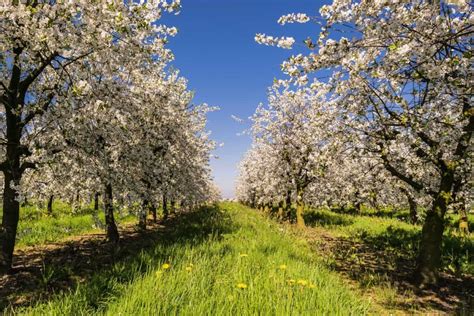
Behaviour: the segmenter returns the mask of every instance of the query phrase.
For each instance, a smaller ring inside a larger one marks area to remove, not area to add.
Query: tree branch
[[[29,87],[44,70],[58,55],[55,51],[48,58],[44,59],[41,65],[30,73],[24,80],[19,83],[19,88],[20,100],[23,101],[24,99],[25,94]]]

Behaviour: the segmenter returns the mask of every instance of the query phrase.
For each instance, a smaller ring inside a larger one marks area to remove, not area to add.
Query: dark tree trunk
[[[108,183],[105,187],[104,198],[104,208],[106,228],[107,239],[111,242],[115,243],[119,243],[119,235],[117,227],[114,219],[113,208],[113,198],[112,185]]]
[[[142,203],[142,206],[139,212],[139,221],[138,225],[139,229],[144,230],[146,230],[146,219],[148,202],[145,198]]]
[[[54,195],[50,195],[50,196],[48,200],[47,207],[47,211],[49,215],[52,215],[53,213],[53,207]]]
[[[157,208],[155,204],[154,203],[150,203],[149,206],[149,210],[152,215],[153,219],[153,222],[156,223],[157,221]]]
[[[417,205],[415,200],[412,194],[408,190],[404,188],[400,188],[400,189],[406,196],[408,201],[409,207],[409,214],[410,220],[412,224],[417,224],[418,220],[417,211]]]
[[[425,222],[423,226],[418,261],[417,274],[416,276],[420,285],[424,287],[434,285],[436,285],[438,278],[438,271],[441,265],[441,251],[442,239],[444,228],[444,224],[443,220],[445,209],[442,202],[435,201],[433,208],[427,212]]]
[[[0,274],[5,274],[11,269],[18,224],[19,220],[20,204],[18,200],[18,194],[15,188],[19,186],[21,178],[23,173],[23,169],[20,165],[20,157],[22,153],[22,148],[20,144],[21,132],[20,117],[13,113],[11,108],[7,106],[5,111],[7,128],[6,135],[7,139],[6,154],[2,163],[2,169],[4,176],[3,205],[3,210],[2,225],[0,228],[1,249],[0,254]],[[17,105],[17,96],[12,94],[10,97],[10,106],[12,107]],[[14,65],[14,71],[19,69]]]
[[[167,199],[166,195],[163,195],[163,218],[166,219],[168,218],[169,214],[167,203]]]
[[[358,212],[356,213],[361,213],[361,203],[359,199],[360,195],[359,191],[356,191],[354,196],[356,200],[354,204],[354,209]]]
[[[417,224],[418,222],[417,205],[414,199],[410,199],[409,202],[410,215],[411,223],[413,224]]]
[[[440,185],[440,189],[434,200],[432,208],[427,212],[425,221],[422,230],[419,255],[417,264],[416,277],[421,287],[429,287],[437,284],[438,280],[438,273],[441,265],[442,247],[442,240],[444,229],[444,216],[446,212],[448,204],[451,198],[451,191],[454,179],[454,172],[451,168],[447,170],[442,170],[443,174]]]
[[[10,172],[5,172],[4,175],[3,210],[2,226],[0,232],[1,242],[0,265],[0,274],[5,274],[11,269],[14,249],[19,218],[20,205],[16,198],[17,198],[17,192],[9,186],[12,184],[19,183],[19,179],[15,179],[14,175]]]
[[[94,211],[96,211],[96,213],[99,209],[99,199],[100,193],[96,192],[94,195]]]

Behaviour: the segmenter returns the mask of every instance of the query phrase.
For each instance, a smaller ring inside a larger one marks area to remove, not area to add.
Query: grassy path
[[[129,256],[103,268],[68,291],[53,296],[35,306],[14,311],[34,315],[90,315],[94,314],[123,315],[288,315],[332,315],[367,314],[370,308],[369,302],[347,287],[337,274],[327,270],[306,242],[283,230],[275,223],[262,217],[254,211],[234,203],[222,203],[217,207],[204,209],[197,213],[187,214],[162,231],[151,247],[146,248],[137,255]]]

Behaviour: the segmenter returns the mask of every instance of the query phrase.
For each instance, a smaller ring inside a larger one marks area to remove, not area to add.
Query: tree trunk
[[[0,265],[0,275],[7,273],[11,269],[16,237],[19,218],[20,205],[17,199],[17,192],[9,186],[19,182],[19,179],[14,179],[12,172],[5,172],[4,175],[3,209],[2,227],[0,231],[1,242]]]
[[[427,212],[425,221],[422,230],[419,255],[417,264],[416,277],[421,287],[429,287],[437,284],[438,278],[438,272],[441,265],[442,245],[442,240],[444,229],[444,216],[447,210],[448,204],[451,198],[451,191],[454,179],[454,173],[453,169],[443,170],[443,176],[440,185],[440,189],[434,200],[432,208]]]
[[[106,228],[107,238],[110,242],[117,243],[119,242],[119,235],[117,227],[114,219],[113,208],[113,198],[112,185],[107,183],[105,187],[104,198],[104,208]]]
[[[100,193],[96,192],[94,195],[94,211],[96,211],[96,213],[99,209],[99,199]]]
[[[149,210],[153,217],[153,222],[156,223],[157,221],[157,208],[155,204],[154,203],[150,203],[149,208]]]
[[[98,210],[99,212],[99,199],[100,193],[98,192],[97,191],[94,195],[94,208],[93,217],[94,223],[97,228],[103,229],[103,225],[99,217]]]
[[[301,191],[298,191],[297,200],[296,217],[297,223],[297,227],[302,228],[306,227],[305,226],[305,223],[303,215],[304,209],[304,204]]]
[[[145,199],[144,198],[142,205],[142,207],[139,212],[139,221],[138,225],[139,229],[144,230],[146,230],[146,220],[148,201]]]
[[[358,213],[360,214],[361,212],[361,203],[359,199],[360,195],[359,191],[356,191],[354,196],[355,198],[354,208],[357,212]]]
[[[169,214],[167,202],[167,198],[166,195],[163,195],[163,218],[166,220],[168,218]]]
[[[415,200],[412,194],[408,190],[404,188],[400,188],[400,189],[406,196],[408,201],[409,207],[409,212],[410,220],[412,224],[417,224],[418,220],[417,213],[417,205]]]
[[[47,207],[47,211],[49,215],[52,215],[53,213],[53,207],[54,195],[50,195],[50,196],[48,200]]]
[[[5,160],[2,163],[2,169],[4,176],[3,205],[3,210],[2,225],[0,228],[0,239],[1,243],[0,258],[0,275],[6,273],[11,269],[18,225],[19,220],[20,204],[18,200],[18,193],[14,188],[19,186],[23,172],[22,168],[20,165],[21,148],[20,143],[21,135],[20,118],[13,112],[9,106],[6,106],[5,115],[6,113],[6,134],[7,140]],[[17,105],[16,95],[11,94],[10,106]],[[18,70],[15,64],[14,69]]]
[[[433,208],[429,210],[426,216],[425,222],[423,226],[418,261],[417,274],[416,276],[420,285],[424,287],[434,285],[436,285],[438,278],[438,273],[441,263],[441,253],[442,237],[444,229],[443,217],[445,209],[443,210],[444,206],[436,200]]]
[[[411,223],[413,224],[417,224],[418,222],[417,206],[415,201],[414,200],[410,200],[409,202],[410,214]]]

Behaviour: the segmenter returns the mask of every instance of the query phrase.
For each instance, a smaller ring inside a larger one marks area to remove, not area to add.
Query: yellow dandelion
[[[282,270],[286,270],[287,269],[287,265],[283,264],[279,266],[279,269]]]
[[[308,287],[313,289],[314,288],[316,287],[315,284],[311,283],[308,285]]]
[[[235,286],[237,286],[237,288],[242,289],[246,289],[248,287],[247,284],[243,283],[239,283]]]
[[[171,265],[168,263],[164,263],[161,268],[164,270],[170,269]]]
[[[189,266],[184,269],[188,272],[191,272],[192,270],[192,266]]]
[[[290,284],[291,285],[296,283],[297,282],[293,279],[289,279],[287,280],[288,284]]]
[[[297,282],[298,285],[304,286],[308,285],[308,281],[307,280],[299,279]]]
[[[248,257],[248,254],[244,253],[239,254],[240,257]]]

